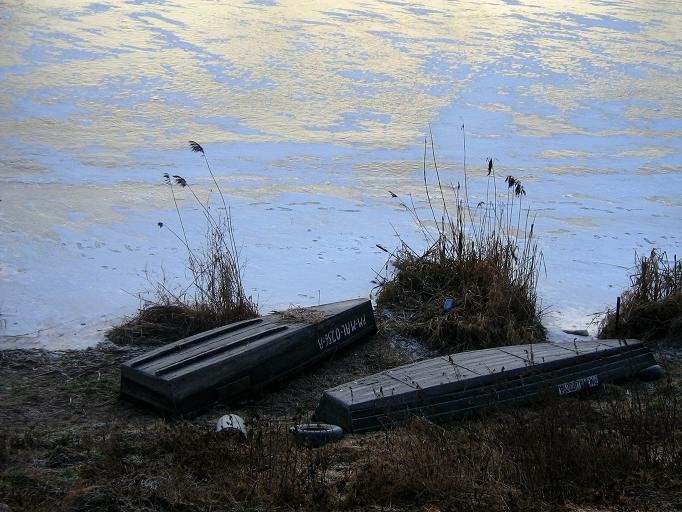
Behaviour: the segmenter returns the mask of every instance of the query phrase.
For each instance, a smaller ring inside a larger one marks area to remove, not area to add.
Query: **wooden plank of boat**
[[[271,383],[331,355],[339,349],[376,332],[376,326],[371,303],[368,299],[356,299],[306,308],[294,316],[281,312],[224,326],[171,343],[121,364],[121,393],[124,398],[141,403],[170,415],[193,415],[218,400],[229,402],[259,390]]]
[[[339,425],[348,432],[364,432],[391,426],[412,415],[421,415],[435,421],[444,421],[486,412],[504,406],[528,403],[540,399],[548,393],[564,395],[635,375],[643,369],[656,364],[651,351],[638,340],[597,340],[569,342],[545,343],[509,346],[460,353],[425,360],[384,371],[325,391],[315,413],[316,420]]]

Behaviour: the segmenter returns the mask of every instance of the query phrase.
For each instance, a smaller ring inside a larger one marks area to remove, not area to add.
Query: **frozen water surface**
[[[91,3],[67,0],[50,2],[4,2],[0,8],[0,330],[2,347],[83,347],[101,340],[101,330],[137,308],[137,293],[148,288],[147,273],[183,281],[183,251],[159,221],[177,230],[177,219],[161,174],[181,174],[206,195],[211,187],[201,160],[187,149],[187,139],[203,144],[230,202],[246,265],[245,282],[264,310],[369,295],[375,270],[381,271],[386,257],[375,245],[396,246],[394,228],[415,244],[420,244],[414,224],[387,193],[413,194],[419,208],[424,207],[421,179],[422,140],[431,123],[444,179],[452,184],[462,180],[462,124],[466,124],[468,165],[473,203],[485,194],[485,157],[495,156],[500,182],[507,173],[523,179],[547,265],[539,288],[550,329],[584,328],[593,313],[605,309],[626,285],[634,254],[656,248],[680,254],[682,215],[682,7],[675,1],[599,2],[400,2],[144,2]],[[199,225],[200,211],[185,195],[180,202],[188,224]],[[193,229],[193,244],[200,240],[201,228]]]

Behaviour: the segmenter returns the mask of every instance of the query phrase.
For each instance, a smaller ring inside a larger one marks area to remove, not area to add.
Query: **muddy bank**
[[[346,437],[340,442],[317,449],[302,448],[292,441],[286,430],[293,423],[308,418],[324,388],[407,361],[411,354],[378,336],[256,398],[229,408],[220,404],[191,421],[167,421],[118,399],[119,363],[144,350],[103,345],[95,349],[57,353],[38,351],[0,351],[0,503],[14,510],[437,510],[675,510],[682,506],[682,407],[679,403],[682,359],[673,348],[661,354],[668,359],[669,378],[653,385],[633,382],[623,386],[608,386],[599,393],[580,399],[567,399],[514,411],[503,411],[485,418],[440,427],[420,419],[390,432]],[[253,434],[243,444],[212,432],[215,420],[227,411],[244,415]]]
[[[16,350],[0,352],[0,365],[2,369],[3,383],[0,393],[0,401],[3,405],[0,415],[0,424],[4,428],[29,428],[42,424],[72,424],[85,421],[94,422],[113,422],[120,421],[145,423],[158,417],[149,411],[119,399],[120,363],[148,351],[148,347],[120,347],[107,343],[87,350],[55,352],[36,350]],[[246,415],[257,413],[261,416],[286,418],[300,411],[312,411],[323,390],[350,380],[410,361],[413,356],[407,349],[395,349],[385,338],[377,336],[367,342],[337,354],[331,359],[281,385],[273,385],[259,397],[233,404],[229,411]],[[229,408],[224,405],[218,404],[192,421],[196,423],[210,423]]]

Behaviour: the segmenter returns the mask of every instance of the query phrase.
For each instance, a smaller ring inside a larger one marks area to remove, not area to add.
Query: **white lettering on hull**
[[[591,388],[597,387],[599,383],[598,375],[593,375],[587,377],[564,383],[558,385],[558,391],[560,395],[572,394],[581,390]]]
[[[365,313],[348,321],[337,327],[330,330],[318,338],[317,342],[320,350],[324,350],[340,342],[341,341],[367,325],[366,317]]]

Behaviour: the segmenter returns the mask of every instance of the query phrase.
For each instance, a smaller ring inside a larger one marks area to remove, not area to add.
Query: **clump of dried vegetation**
[[[501,411],[486,417],[439,426],[421,418],[390,431],[348,436],[334,444],[313,448],[295,444],[286,429],[311,407],[331,375],[344,372],[343,360],[326,364],[318,372],[292,381],[289,388],[274,392],[273,402],[281,403],[283,394],[310,396],[299,411],[292,410],[266,417],[263,406],[238,412],[246,417],[250,435],[243,443],[212,429],[216,418],[225,412],[220,408],[191,422],[165,422],[116,399],[117,361],[131,353],[95,350],[57,354],[16,350],[0,354],[0,369],[4,378],[0,394],[0,507],[15,511],[319,510],[355,511],[360,510],[487,510],[491,512],[577,510],[674,510],[682,498],[682,410],[679,363],[668,367],[668,377],[654,384],[629,384],[625,389],[613,385],[590,397],[553,399],[532,407]]]
[[[655,482],[659,485],[680,487],[679,471],[682,467],[682,447],[680,405],[674,389],[663,383],[656,397],[637,390],[626,400],[615,398],[593,401],[577,399],[557,400],[538,407],[497,414],[486,421],[471,421],[444,428],[419,419],[397,432],[388,435],[366,455],[365,462],[354,476],[350,501],[356,504],[372,504],[406,506],[417,501],[447,510],[554,510],[569,503],[595,504],[618,503],[626,506],[632,493]]]
[[[498,194],[493,159],[489,159],[485,200],[472,207],[469,199],[465,156],[463,169],[464,187],[463,195],[459,184],[446,186],[442,183],[431,136],[431,158],[437,182],[435,189],[427,181],[427,140],[424,141],[423,179],[430,219],[421,218],[410,196],[409,203],[391,192],[416,221],[428,245],[424,252],[415,250],[402,240],[399,248],[391,254],[389,261],[395,270],[391,276],[380,281],[377,305],[386,315],[389,328],[404,335],[422,338],[438,348],[463,350],[544,340],[546,335],[541,319],[536,290],[542,256],[534,236],[534,225],[527,208],[524,214],[523,202],[526,192],[522,182],[513,176],[506,176],[504,190]]]
[[[295,323],[315,323],[323,321],[325,317],[324,313],[310,308],[295,306],[293,306],[286,310],[277,312],[280,316],[282,322]]]
[[[169,288],[163,279],[155,284],[152,299],[145,298],[137,314],[123,323],[110,329],[107,333],[108,340],[118,344],[145,343],[163,343],[175,340],[225,324],[258,316],[258,306],[245,293],[242,282],[242,267],[239,257],[239,251],[235,241],[231,213],[203,149],[197,142],[190,141],[190,149],[202,156],[218,193],[222,206],[222,211],[217,211],[212,207],[210,199],[202,200],[188,182],[181,176],[164,174],[165,183],[169,187],[179,222],[179,232],[159,221],[159,227],[168,229],[186,251],[187,255],[186,269],[190,279],[189,285],[179,291]],[[194,248],[190,243],[181,212],[177,202],[176,187],[189,191],[201,210],[206,224],[203,245]]]
[[[635,257],[635,267],[631,278],[631,287],[622,294],[619,311],[612,309],[608,310],[599,328],[599,338],[635,338],[649,341],[660,340],[682,343],[682,263],[674,255],[671,261],[665,253],[653,249],[648,256]]]

